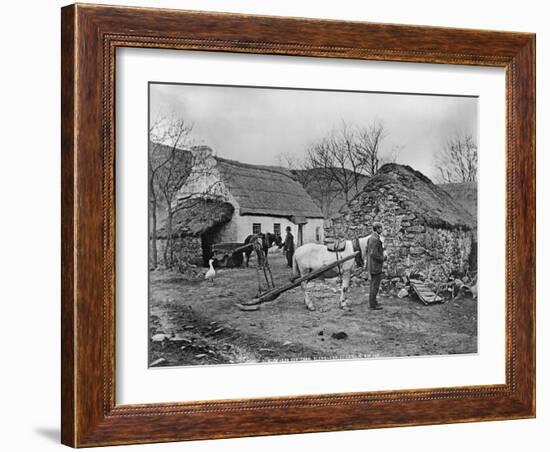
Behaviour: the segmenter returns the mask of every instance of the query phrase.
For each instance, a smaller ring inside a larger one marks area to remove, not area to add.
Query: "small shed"
[[[475,248],[477,231],[475,218],[459,204],[455,202],[447,192],[433,183],[428,177],[408,166],[391,163],[382,166],[357,195],[339,210],[339,214],[326,224],[325,233],[328,241],[338,238],[349,238],[366,236],[371,233],[373,222],[380,221],[384,227],[384,246],[387,254],[386,271],[389,277],[421,272],[428,279],[436,281],[444,280],[451,275],[463,274],[471,269],[470,255],[477,252]]]
[[[198,198],[189,200],[179,204],[172,220],[171,236],[175,255],[179,261],[186,261],[198,265],[207,265],[208,260],[211,256],[211,243],[207,240],[211,235],[211,231],[221,227],[231,220],[234,210],[231,204],[219,200]],[[161,246],[161,254],[169,237],[167,219],[163,220],[157,232],[157,238]]]

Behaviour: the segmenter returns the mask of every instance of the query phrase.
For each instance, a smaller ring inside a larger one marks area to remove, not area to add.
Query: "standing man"
[[[286,230],[286,234],[283,247],[283,250],[286,256],[287,260],[287,266],[291,268],[292,268],[292,264],[295,247],[294,249],[294,238],[291,232],[291,227],[287,225]]]
[[[382,234],[383,228],[381,223],[375,222],[373,225],[373,232],[369,238],[367,244],[367,258],[368,262],[367,267],[370,274],[369,308],[372,310],[379,310],[383,308],[377,303],[377,296],[383,274],[384,252],[382,242],[379,235]]]

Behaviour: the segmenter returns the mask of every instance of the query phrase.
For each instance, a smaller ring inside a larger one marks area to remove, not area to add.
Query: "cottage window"
[[[316,241],[319,242],[321,241],[321,235],[320,226],[317,226],[315,231],[316,237]]]
[[[257,234],[261,233],[261,223],[253,223],[252,228],[252,232],[253,234]]]
[[[279,223],[274,223],[273,227],[273,231],[276,236],[280,236],[281,234],[281,224]]]

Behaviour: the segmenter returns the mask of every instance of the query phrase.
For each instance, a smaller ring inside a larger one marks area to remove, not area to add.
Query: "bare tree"
[[[175,196],[190,173],[192,162],[189,151],[184,149],[189,143],[192,126],[181,118],[174,116],[158,116],[150,125],[149,133],[150,143],[148,160],[149,168],[149,188],[150,216],[151,222],[150,227],[152,263],[153,268],[158,267],[157,230],[157,217],[160,200],[166,207],[167,215],[167,242],[164,252],[164,262],[167,267],[173,259],[172,234],[172,222],[175,211],[174,206]]]
[[[280,153],[277,157],[279,164],[291,171],[296,178],[319,206],[325,217],[329,217],[332,211],[333,202],[338,198],[340,191],[336,188],[332,177],[332,173],[326,171],[321,168],[313,166],[315,163],[307,155],[304,159],[291,154]]]
[[[307,150],[306,159],[308,167],[319,169],[319,179],[329,186],[336,184],[340,189],[344,196],[346,202],[349,201],[349,196],[352,189],[357,186],[357,163],[354,158],[352,131],[343,121],[341,128],[336,128],[331,131],[329,135],[311,144]]]
[[[281,165],[291,169],[301,183],[317,202],[326,217],[330,216],[334,201],[348,202],[353,194],[358,192],[362,187],[367,177],[373,176],[383,164],[396,161],[403,147],[395,145],[388,153],[383,141],[388,134],[383,123],[379,121],[375,121],[367,125],[359,126],[348,123],[343,120],[325,136],[310,143],[306,151],[305,158],[301,159],[291,154],[281,154],[277,157]]]
[[[437,172],[437,180],[441,183],[452,183],[473,182],[477,182],[478,154],[478,147],[473,137],[468,134],[457,133],[454,137],[450,138],[445,145],[436,156],[435,161],[435,165]]]
[[[356,192],[359,190],[360,181],[364,173],[364,162],[361,157],[357,152],[358,132],[357,127],[350,126],[344,121],[342,121],[338,132],[336,136],[337,144],[341,149],[340,156],[338,160],[341,165],[341,168],[344,168],[344,162],[347,162],[348,168],[351,172],[351,179]]]
[[[337,184],[348,203],[351,192],[360,190],[362,181],[367,177],[373,176],[381,165],[390,161],[395,161],[400,151],[400,147],[394,147],[391,154],[383,156],[383,141],[387,134],[384,124],[379,120],[363,126],[355,126],[342,121],[339,126],[333,129],[329,135],[311,144],[308,149],[306,158],[307,166],[313,168],[321,168],[326,183]]]
[[[340,190],[332,183],[326,183],[326,178],[319,177],[321,178],[315,178],[311,183],[312,190],[315,194],[314,199],[316,199],[325,218],[330,218],[334,212],[335,205],[338,206],[337,201],[340,198],[341,194]]]
[[[171,267],[173,263],[173,222],[174,216],[178,210],[178,206],[176,202],[176,195],[186,180],[191,170],[192,164],[192,160],[186,151],[178,148],[174,148],[169,151],[170,157],[166,163],[156,172],[155,179],[155,183],[163,197],[166,208],[167,217],[166,220],[166,244],[163,255],[165,267]]]
[[[378,120],[368,125],[357,128],[355,145],[356,159],[360,164],[361,170],[369,176],[373,176],[378,170],[381,165],[389,162],[384,160],[381,154],[382,142],[387,135],[384,124]]]

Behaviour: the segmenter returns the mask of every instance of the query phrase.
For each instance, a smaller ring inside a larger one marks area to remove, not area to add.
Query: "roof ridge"
[[[217,164],[220,174],[228,189],[239,204],[241,214],[267,214],[271,213],[275,216],[282,216],[301,215],[311,218],[322,218],[323,213],[291,171],[282,167],[249,164],[217,156],[213,156]]]
[[[235,160],[225,158],[218,156],[213,156],[216,160],[221,162],[240,167],[256,169],[274,172],[285,176],[293,180],[297,180],[293,176],[291,170],[285,168],[281,166],[269,165],[262,165],[247,163]]]

